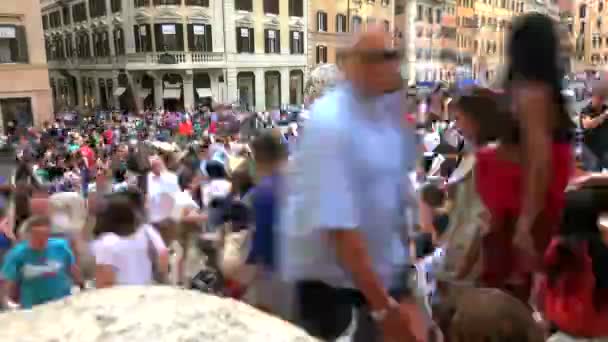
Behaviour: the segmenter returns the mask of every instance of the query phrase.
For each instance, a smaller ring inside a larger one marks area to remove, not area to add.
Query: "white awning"
[[[138,96],[141,98],[145,99],[146,98],[151,94],[152,90],[148,88],[142,88],[139,92]]]
[[[199,97],[199,98],[208,97],[212,97],[212,93],[210,88],[197,88],[196,91]]]
[[[121,96],[126,90],[127,89],[123,87],[119,87],[115,89],[113,95],[119,97],[117,96]]]
[[[166,99],[179,99],[181,96],[181,89],[164,89],[163,98]]]

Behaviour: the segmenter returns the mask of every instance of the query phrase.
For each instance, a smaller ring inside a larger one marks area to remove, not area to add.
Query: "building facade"
[[[40,19],[40,5],[39,0],[21,0],[17,1],[0,1],[0,111],[2,123],[0,129],[6,130],[9,122],[15,123],[20,126],[38,125],[52,118],[52,111],[51,90],[49,86],[47,63],[45,53],[42,26]]]
[[[573,35],[575,42],[575,56],[573,66],[573,71],[579,73],[604,70],[608,70],[608,20],[604,19],[608,13],[608,4],[605,0],[589,1],[575,0],[573,6],[573,12],[570,18]]]
[[[473,41],[473,52],[472,69],[474,78],[483,82],[491,83],[494,82],[501,71],[501,66],[505,64],[506,45],[513,17],[525,12],[525,6],[524,1],[510,0],[476,0],[474,4],[474,25],[476,28],[476,37]]]
[[[566,74],[572,74],[575,70],[574,62],[576,58],[576,40],[574,34],[574,2],[571,0],[560,0],[558,3],[560,20],[559,18],[559,24],[562,53],[562,63],[565,67]]]
[[[347,47],[351,40],[352,34],[366,30],[369,25],[383,25],[386,32],[392,32],[393,28],[394,5],[392,0],[309,0],[308,13],[309,20],[308,27],[308,64],[311,68],[318,64],[329,63],[336,63],[336,56],[340,49]]]
[[[398,43],[404,50],[404,58],[402,68],[403,79],[408,79],[408,83],[449,82],[454,82],[458,64],[456,14],[456,2],[451,0],[397,0],[395,8],[395,30]]]
[[[536,12],[548,15],[552,18],[557,21],[559,20],[559,14],[560,10],[558,0],[526,0],[524,3],[524,10],[526,13],[531,12]]]
[[[44,1],[42,16],[49,64],[51,85],[58,108],[75,107],[91,110],[95,108],[119,108],[139,111],[146,108],[191,109],[198,105],[221,103],[239,104],[241,108],[249,110],[270,110],[291,104],[301,104],[303,100],[303,84],[306,71],[306,0],[48,0]]]

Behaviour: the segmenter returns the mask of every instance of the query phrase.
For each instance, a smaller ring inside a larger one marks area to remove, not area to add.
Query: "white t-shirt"
[[[181,220],[186,210],[196,210],[200,209],[197,203],[193,199],[191,194],[186,191],[175,193],[173,195],[175,203],[172,213],[172,217],[177,221]]]
[[[106,233],[101,235],[93,244],[93,250],[97,265],[108,265],[112,266],[116,275],[116,285],[143,285],[152,283],[153,278],[152,269],[152,264],[149,253],[149,243],[154,244],[154,250],[158,252],[165,252],[167,248],[162,238],[155,228],[150,225],[146,224],[140,227],[132,236],[126,237],[122,237],[112,233]]]
[[[148,180],[147,189],[149,197],[154,197],[162,193],[167,193],[171,194],[177,192],[181,192],[178,181],[177,175],[168,171],[166,171],[157,176],[150,172],[148,175]]]
[[[207,207],[211,202],[215,198],[224,198],[230,193],[232,185],[230,181],[223,179],[215,179],[206,184],[203,185],[201,190],[202,192],[202,201],[204,206]]]

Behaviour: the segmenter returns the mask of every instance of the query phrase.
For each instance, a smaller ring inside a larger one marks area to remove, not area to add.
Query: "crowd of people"
[[[102,115],[70,128],[60,119],[39,129],[10,131],[6,146],[15,148],[18,162],[13,176],[4,178],[0,247],[2,262],[0,302],[2,307],[28,309],[78,292],[123,285],[166,284],[236,298],[297,325],[322,340],[383,341],[531,342],[608,341],[608,235],[606,178],[580,160],[574,142],[575,126],[561,92],[563,74],[558,64],[559,40],[550,18],[540,14],[526,14],[514,22],[509,49],[508,76],[500,91],[476,87],[459,90],[445,106],[451,121],[429,113],[419,126],[409,113],[411,99],[404,95],[399,71],[400,57],[381,30],[364,32],[342,57],[339,73],[313,73],[308,120],[277,129],[288,118],[253,115],[254,129],[244,133],[241,119],[237,130],[218,131],[218,116],[230,114],[228,109],[175,114],[151,111],[135,117]],[[603,98],[598,94],[580,116],[586,140],[602,167],[606,161],[602,130],[606,119]],[[429,112],[445,107],[430,104]]]

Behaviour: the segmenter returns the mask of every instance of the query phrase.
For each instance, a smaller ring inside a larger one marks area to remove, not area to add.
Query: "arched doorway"
[[[265,92],[266,106],[266,110],[270,110],[279,109],[281,105],[281,77],[280,72],[276,71],[269,71],[265,73]]]
[[[133,94],[137,91],[131,85],[128,77],[126,73],[120,73],[118,76],[118,83],[116,86],[116,96],[118,96],[118,99],[120,110],[132,110],[137,111],[141,109],[136,107],[136,102],[134,96],[137,96],[137,94]],[[121,87],[125,91],[118,91]]]
[[[154,108],[155,104],[154,99],[155,99],[154,86],[154,79],[147,74],[142,77],[140,90],[138,95],[142,100],[144,109]]]
[[[173,111],[183,110],[183,80],[181,75],[177,74],[165,74],[163,78],[163,106],[166,110]]]
[[[108,107],[107,94],[106,88],[105,79],[98,79],[99,93],[99,102],[98,104],[101,109],[107,109]]]
[[[114,106],[114,87],[113,80],[111,79],[107,79],[105,80],[106,86],[106,100],[108,104],[108,109],[115,109]]]
[[[69,92],[68,90],[69,98],[69,102],[68,104],[70,107],[79,105],[78,93],[77,82],[77,78],[73,76],[66,76],[66,79],[68,84]]]
[[[304,75],[301,70],[291,70],[290,73],[290,78],[289,95],[290,97],[289,104],[296,105],[301,105],[303,102],[303,89]]]
[[[212,98],[211,83],[209,75],[206,73],[195,73],[193,77],[194,93],[195,102],[196,106],[206,106],[210,107],[212,103]]]
[[[251,111],[255,106],[255,76],[253,72],[241,72],[237,74],[237,82],[238,98],[239,104],[242,110],[247,110]]]

